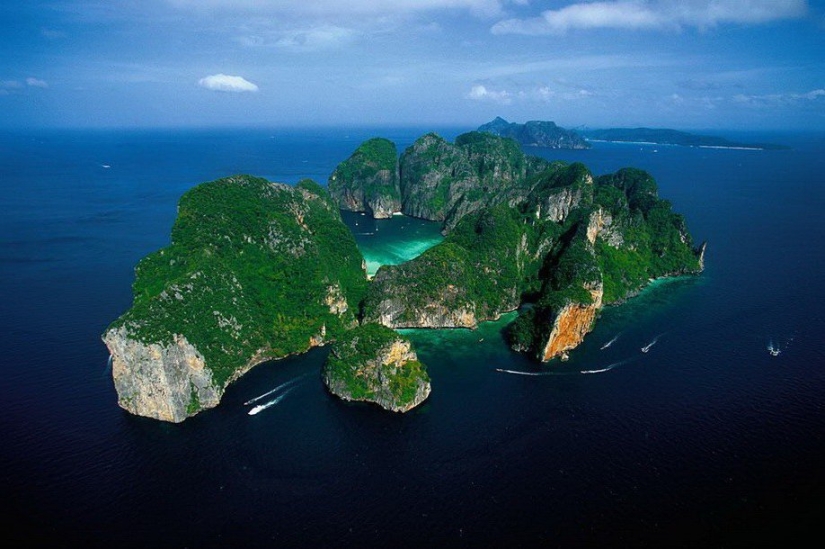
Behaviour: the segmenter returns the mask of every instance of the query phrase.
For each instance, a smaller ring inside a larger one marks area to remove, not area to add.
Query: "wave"
[[[255,406],[249,410],[248,415],[254,415],[268,408],[277,404],[283,400],[294,388],[294,387],[288,389],[282,394],[270,401],[260,405]]]
[[[280,390],[290,386],[308,375],[309,374],[303,374],[292,379],[286,382],[263,394],[253,398],[245,402],[244,405],[248,405],[253,404],[273,394]]]
[[[618,340],[620,334],[618,334],[615,336],[610,340],[601,346],[600,349],[603,350],[609,347]]]

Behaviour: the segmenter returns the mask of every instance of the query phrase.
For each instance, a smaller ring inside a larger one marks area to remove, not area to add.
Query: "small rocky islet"
[[[379,137],[364,142],[331,173],[326,188],[307,179],[292,187],[243,174],[198,185],[181,197],[170,245],[142,259],[136,267],[133,306],[107,328],[102,337],[111,354],[119,406],[133,414],[176,423],[218,404],[227,386],[257,364],[333,343],[321,376],[330,392],[344,399],[366,401],[402,413],[424,402],[431,390],[426,369],[399,328],[473,328],[506,312],[521,311],[506,333],[511,347],[544,362],[565,357],[591,330],[601,308],[634,296],[653,278],[702,272],[704,245],[695,247],[683,217],[659,196],[653,177],[633,167],[595,178],[581,163],[552,162],[525,154],[517,142],[486,132],[469,132],[450,142],[433,133],[422,136],[399,155],[395,143]],[[363,212],[380,219],[399,213],[442,223],[443,241],[408,263],[381,267],[368,281],[363,258],[339,210]]]

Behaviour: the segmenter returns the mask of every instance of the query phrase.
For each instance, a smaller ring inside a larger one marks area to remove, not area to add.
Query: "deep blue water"
[[[6,504],[4,537],[20,546],[191,547],[391,547],[748,546],[797,539],[803,532],[820,535],[825,513],[825,322],[825,250],[825,138],[821,135],[767,135],[759,140],[790,144],[788,151],[746,151],[608,144],[586,151],[529,150],[536,155],[586,163],[596,175],[631,165],[649,170],[697,239],[709,241],[704,275],[662,283],[623,306],[606,310],[593,333],[566,363],[545,369],[507,350],[499,334],[509,317],[474,331],[409,331],[432,377],[433,393],[423,406],[404,416],[339,401],[326,394],[318,375],[326,350],[259,366],[230,388],[220,406],[176,426],[132,416],[118,408],[100,333],[130,305],[134,263],[167,242],[179,195],[195,184],[240,172],[291,183],[308,176],[321,182],[363,140],[379,134],[393,139],[401,150],[430,128],[404,129],[105,131],[45,131],[0,134],[0,368],[0,496]],[[385,261],[402,259],[437,233],[425,223],[403,218],[379,223],[374,235],[358,236],[366,252]],[[250,417],[243,402],[297,377],[293,390],[277,405]],[[501,373],[496,369],[552,374],[529,376]],[[450,140],[464,129],[435,129]],[[777,357],[766,351],[771,340],[783,350]]]

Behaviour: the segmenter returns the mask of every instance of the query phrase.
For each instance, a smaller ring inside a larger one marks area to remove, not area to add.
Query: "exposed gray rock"
[[[182,336],[176,336],[172,343],[165,345],[155,343],[145,344],[130,336],[125,326],[105,332],[104,341],[112,357],[112,374],[120,406],[131,413],[160,420],[178,423],[202,410],[215,407],[219,403],[224,389],[213,385],[211,371],[204,367],[204,359],[200,352]]]

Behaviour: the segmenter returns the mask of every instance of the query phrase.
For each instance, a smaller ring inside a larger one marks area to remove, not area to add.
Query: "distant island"
[[[684,218],[659,196],[653,177],[633,167],[596,177],[581,163],[552,162],[525,154],[517,141],[483,132],[469,132],[450,142],[433,133],[421,136],[399,156],[395,143],[380,137],[364,142],[331,173],[326,188],[309,179],[290,186],[243,174],[197,185],[181,197],[170,245],[143,258],[136,267],[133,306],[110,325],[102,335],[112,357],[112,373],[120,406],[133,414],[176,423],[217,405],[229,385],[257,364],[332,343],[321,377],[330,392],[345,400],[364,400],[401,413],[419,405],[430,395],[430,378],[409,341],[394,330],[408,327],[471,328],[513,310],[520,312],[506,332],[510,347],[543,362],[566,358],[592,329],[601,308],[634,297],[653,278],[702,272],[705,245],[695,247]],[[365,211],[377,218],[399,213],[442,223],[445,240],[412,260],[396,266],[383,266],[368,280],[363,257],[339,210]]]
[[[585,149],[590,148],[590,144],[574,131],[561,128],[551,121],[529,121],[522,124],[509,122],[500,117],[496,117],[493,121],[479,126],[477,131],[514,139],[521,145],[551,148],[556,149]]]
[[[778,150],[789,149],[783,145],[764,143],[746,143],[733,141],[716,136],[699,135],[672,129],[643,128],[616,128],[583,130],[579,132],[587,139],[593,141],[622,142],[647,143],[654,144],[712,148],[748,149],[755,150]]]

